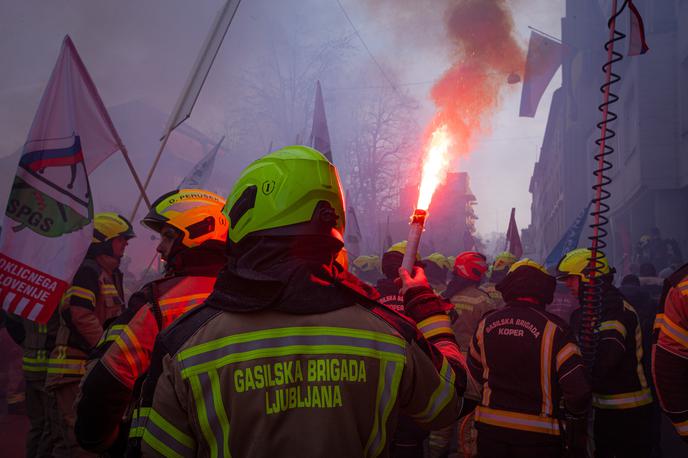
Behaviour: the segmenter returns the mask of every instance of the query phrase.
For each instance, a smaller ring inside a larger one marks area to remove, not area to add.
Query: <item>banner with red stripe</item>
[[[60,299],[68,287],[69,283],[39,271],[0,253],[0,303],[6,312],[21,316],[37,322],[47,322],[52,314],[55,304],[59,303]]]

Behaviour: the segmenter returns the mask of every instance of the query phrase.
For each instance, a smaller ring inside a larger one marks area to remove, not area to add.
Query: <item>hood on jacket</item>
[[[500,292],[507,303],[527,298],[537,301],[540,306],[544,306],[552,302],[557,283],[554,277],[536,268],[526,265],[518,268],[514,271],[509,273],[501,282],[496,285],[496,290]]]
[[[213,292],[206,301],[209,306],[235,312],[251,312],[263,310],[274,310],[297,314],[324,313],[348,306],[357,300],[370,300],[376,298],[375,292],[352,274],[335,262],[336,256],[342,246],[341,242],[326,236],[311,235],[307,236],[263,237],[249,237],[229,250],[227,263],[220,272]]]

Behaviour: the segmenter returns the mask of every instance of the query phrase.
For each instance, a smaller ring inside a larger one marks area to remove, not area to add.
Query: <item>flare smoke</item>
[[[426,132],[428,137],[439,125],[446,124],[453,137],[453,147],[458,154],[467,154],[475,137],[489,129],[490,119],[499,107],[501,89],[510,82],[517,80],[516,75],[521,75],[524,67],[524,51],[515,38],[512,14],[506,0],[452,0],[424,2],[420,0],[371,0],[371,4],[378,6],[385,4],[388,14],[395,14],[401,29],[407,34],[413,18],[428,17],[428,8],[443,7],[446,35],[453,64],[434,85],[430,94],[435,104],[437,111]],[[427,30],[428,24],[422,24],[419,28]]]

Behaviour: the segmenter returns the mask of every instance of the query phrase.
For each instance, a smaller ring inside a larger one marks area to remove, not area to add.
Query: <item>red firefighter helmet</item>
[[[454,274],[460,277],[475,281],[480,281],[485,274],[488,268],[486,257],[480,253],[472,251],[468,251],[459,254],[456,258],[453,270]]]

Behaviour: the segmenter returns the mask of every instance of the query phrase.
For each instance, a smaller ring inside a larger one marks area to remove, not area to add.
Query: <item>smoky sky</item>
[[[243,0],[188,124],[212,139],[226,134],[229,122],[241,133],[227,140],[228,153],[218,158],[216,167],[226,171],[227,193],[232,180],[247,163],[265,153],[270,144],[281,146],[293,140],[261,128],[261,118],[242,119],[235,113],[251,101],[244,97],[249,83],[260,88],[264,62],[277,53],[284,73],[290,59],[307,62],[309,51],[328,41],[349,37],[349,46],[321,76],[334,154],[349,129],[350,107],[392,79],[400,91],[408,92],[419,101],[418,124],[427,125],[438,111],[431,89],[459,61],[457,47],[447,37],[447,13],[454,1],[403,0],[404,8],[388,8],[389,1],[340,0],[371,51],[390,78],[386,78],[371,60],[334,0]],[[145,126],[150,136],[145,150],[131,152],[142,176],[149,166],[167,114],[171,110],[222,0],[187,1],[183,0],[98,2],[83,0],[23,1],[0,0],[0,60],[0,158],[7,157],[21,148],[46,81],[55,62],[62,38],[68,33],[72,37],[108,108],[137,101],[163,114]],[[510,86],[496,96],[490,129],[476,139],[467,158],[456,165],[471,172],[473,190],[478,199],[479,230],[487,233],[494,228],[495,213],[502,216],[504,230],[510,206],[517,206],[520,226],[528,225],[530,198],[527,185],[544,128],[550,93],[546,93],[535,120],[517,119],[518,89]],[[527,26],[532,24],[558,35],[561,1],[521,0],[503,3],[513,11],[513,39],[522,48],[527,45]],[[2,161],[0,203],[4,206],[14,166],[11,160]],[[101,208],[129,208],[133,205],[109,194],[101,196]],[[121,184],[130,189],[133,185],[121,164],[102,167],[122,173]],[[154,193],[166,191],[164,180],[156,176],[152,183]],[[507,189],[496,190],[489,184],[509,176]],[[126,144],[131,134],[120,128],[120,133]],[[504,192],[514,196],[507,203]]]

